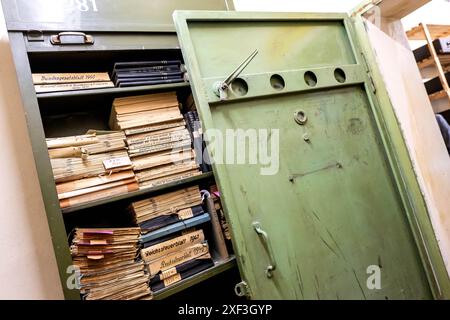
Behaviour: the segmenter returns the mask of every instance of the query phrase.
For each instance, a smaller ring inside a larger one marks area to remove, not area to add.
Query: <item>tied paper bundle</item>
[[[158,61],[121,62],[115,63],[113,71],[113,80],[116,87],[124,87],[148,85],[153,85],[183,82],[184,80],[184,66],[182,65],[180,60],[162,60]]]
[[[94,131],[89,131],[86,135],[47,139],[47,144],[61,208],[65,208],[95,200],[129,192],[139,189],[129,156],[126,150],[125,137],[124,132],[111,132],[100,134]]]
[[[138,246],[140,232],[140,228],[118,228],[96,229],[84,229],[78,228],[74,230],[74,235],[71,246],[71,251],[73,262],[80,275],[79,279],[80,291],[84,299],[89,300],[129,300],[152,299],[152,294],[148,284],[149,276],[142,261],[137,261],[139,247]]]
[[[63,91],[94,89],[113,87],[115,86],[110,79],[109,75],[106,71],[101,73],[34,73],[32,76],[36,93],[56,92]]]
[[[146,233],[180,221],[184,220],[203,214],[202,199],[198,185],[192,187],[186,188],[132,203],[129,209],[131,212],[136,222],[141,228],[142,232]]]
[[[202,230],[195,230],[177,237],[154,244],[141,250],[141,257],[145,264],[150,277],[150,286],[153,292],[160,290],[200,272],[214,266],[204,234]]]
[[[213,200],[214,208],[216,211],[224,238],[229,241],[231,240],[231,234],[230,232],[228,223],[227,223],[223,208],[221,202],[220,193],[217,186],[213,184],[210,188],[210,192],[212,200]]]
[[[195,159],[195,154],[192,148],[191,137],[179,108],[179,103],[175,92],[169,92],[121,98],[114,99],[110,120],[110,128],[124,130],[128,147],[128,152],[132,162],[140,188],[146,188],[181,180],[201,174]]]

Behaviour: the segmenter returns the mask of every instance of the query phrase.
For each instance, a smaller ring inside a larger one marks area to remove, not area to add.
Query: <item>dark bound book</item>
[[[150,85],[164,84],[173,83],[184,82],[184,79],[182,78],[178,79],[173,79],[159,80],[139,81],[130,82],[122,83],[118,86],[121,87],[129,87],[133,86]]]
[[[180,70],[180,66],[176,65],[169,65],[167,66],[163,65],[159,65],[161,66],[156,66],[141,68],[125,68],[117,70],[116,70],[112,73],[121,75],[124,74],[135,74],[144,73],[159,72],[163,72],[182,71]]]
[[[120,87],[121,86],[128,83],[146,82],[161,81],[172,80],[176,80],[183,81],[183,79],[181,75],[169,76],[165,76],[159,75],[161,76],[138,77],[134,78],[135,77],[129,78],[116,78],[115,85]]]
[[[171,76],[175,76],[182,77],[183,73],[181,71],[175,70],[173,71],[162,71],[142,72],[132,72],[116,73],[114,79],[114,80],[118,79],[123,80],[121,79],[138,78],[154,77]]]
[[[161,275],[157,275],[150,280],[150,287],[153,292],[156,292],[167,287],[168,286],[175,283],[192,276],[198,273],[214,266],[214,263],[212,259],[196,259],[181,264],[178,266],[176,268],[177,273],[171,277],[161,280]]]
[[[157,229],[170,225],[183,220],[175,213],[174,214],[168,215],[164,215],[151,219],[139,224],[139,226],[143,232],[150,232]],[[192,217],[198,216],[204,213],[202,206],[196,206],[191,208],[192,212]]]
[[[203,131],[201,127],[201,124],[198,113],[196,110],[195,113],[194,112],[196,123],[198,124],[201,138],[202,142],[203,156],[203,162],[205,169],[204,173],[205,172],[209,172],[212,171],[211,163],[210,159],[209,154],[210,153],[206,152],[206,144],[203,140]]]
[[[209,158],[208,154],[204,152],[205,147],[205,143],[203,141],[203,137],[200,122],[197,111],[188,111],[184,116],[186,123],[186,125],[191,135],[191,138],[193,142],[193,147],[196,157],[196,162],[199,166],[202,172],[205,173],[211,171],[209,164]]]
[[[118,70],[129,68],[143,68],[154,67],[164,65],[162,66],[175,65],[181,65],[181,61],[179,60],[156,60],[152,61],[146,61],[124,62],[118,62],[114,64],[114,67],[113,72],[117,71]]]

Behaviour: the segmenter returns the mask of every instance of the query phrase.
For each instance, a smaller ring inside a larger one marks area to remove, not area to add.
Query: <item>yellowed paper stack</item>
[[[65,208],[108,197],[134,191],[139,189],[129,156],[126,150],[125,137],[124,132],[113,132],[101,134],[92,131],[85,135],[46,139],[57,191],[61,207]]]
[[[137,261],[138,251],[138,244],[140,233],[140,228],[118,228],[84,229],[76,228],[74,234],[71,246],[71,252],[74,265],[79,273],[79,280],[80,292],[86,300],[129,300],[152,299],[152,293],[148,285],[149,275],[142,261]]]
[[[130,208],[135,218],[136,223],[140,225],[143,223],[162,216],[178,215],[179,217],[183,218],[182,213],[185,209],[189,209],[194,207],[201,206],[202,200],[200,190],[198,186],[193,186],[156,196],[146,199],[134,202],[131,204]]]
[[[128,152],[132,162],[140,188],[146,188],[168,183],[201,174],[198,165],[195,161],[195,154],[192,149],[191,137],[179,108],[179,103],[175,92],[167,92],[147,95],[118,98],[114,99],[110,120],[110,127],[116,130],[124,130],[128,147]]]
[[[204,233],[202,229],[188,232],[173,238],[141,249],[141,257],[145,264],[150,277],[150,287],[153,292],[160,290],[213,266],[214,265]]]

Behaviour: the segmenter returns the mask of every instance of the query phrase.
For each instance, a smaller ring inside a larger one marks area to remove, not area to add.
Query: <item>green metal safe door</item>
[[[408,192],[401,183],[406,165],[393,153],[389,134],[385,129],[375,86],[357,38],[353,21],[344,14],[293,14],[178,11],[173,15],[198,110],[206,133],[222,133],[225,147],[233,141],[226,139],[226,134],[247,132],[245,153],[256,151],[258,158],[265,152],[278,154],[278,165],[270,172],[268,163],[253,163],[240,164],[226,152],[222,163],[217,160],[217,145],[209,151],[217,162],[213,165],[232,232],[233,241],[243,281],[238,288],[253,299],[426,299],[441,295],[432,264],[427,257],[415,230]],[[255,141],[251,136],[255,129],[258,134]],[[229,77],[239,65],[241,70]],[[266,141],[270,152],[263,148]]]

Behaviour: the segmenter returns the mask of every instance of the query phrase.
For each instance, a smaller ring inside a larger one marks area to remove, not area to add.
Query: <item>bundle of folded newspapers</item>
[[[64,208],[103,198],[138,190],[139,189],[126,148],[124,132],[97,132],[92,130],[83,135],[46,139],[60,205]]]
[[[134,202],[130,205],[129,209],[135,221],[139,226],[144,234],[151,231],[203,214],[202,199],[199,187],[197,186],[192,186],[146,199]]]
[[[106,228],[84,229],[78,228],[74,230],[74,235],[71,246],[71,252],[74,265],[79,273],[79,279],[80,291],[84,299],[89,300],[121,300],[152,299],[152,294],[148,282],[150,277],[142,261],[138,261],[139,240],[140,228]]]
[[[175,92],[167,92],[147,95],[118,98],[114,99],[110,120],[110,127],[115,130],[121,130],[125,132],[128,151],[140,188],[146,188],[184,179],[201,174],[199,167],[195,160],[195,154],[192,148],[192,141],[179,107],[179,103]]]
[[[145,264],[150,277],[150,286],[152,291],[156,292],[171,285],[211,267],[215,265],[209,251],[208,243],[205,240],[204,231],[200,229],[183,234],[164,241],[157,242],[141,250],[141,257]]]

